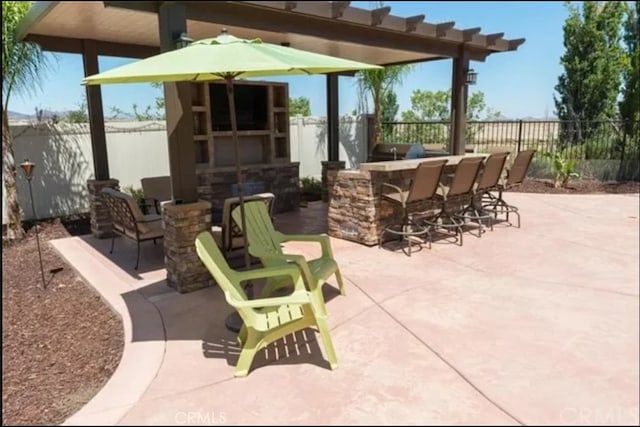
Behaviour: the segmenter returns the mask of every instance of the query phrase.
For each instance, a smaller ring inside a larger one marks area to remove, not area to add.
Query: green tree
[[[16,172],[13,145],[13,139],[9,129],[8,110],[11,96],[15,94],[22,95],[31,92],[40,87],[40,78],[50,64],[38,45],[18,41],[15,33],[17,26],[30,9],[32,2],[20,1],[2,1],[2,41],[3,45],[2,66],[3,81],[2,96],[2,140],[3,176],[7,206],[8,221],[6,235],[7,239],[17,239],[24,236],[24,231],[21,225],[22,213],[18,198],[16,183]]]
[[[165,101],[163,89],[164,89],[163,83],[157,82],[151,82],[151,86],[161,91],[160,95],[154,98],[154,106],[148,105],[140,109],[137,103],[132,104],[132,110],[135,120],[140,121],[162,120],[166,119]],[[112,107],[111,111],[116,117],[119,115],[125,115],[124,111],[116,107]]]
[[[411,104],[411,110],[402,112],[402,120],[409,122],[440,121],[450,121],[451,91],[440,91],[414,90],[410,98]],[[491,120],[496,118],[500,113],[487,107],[483,91],[475,91],[469,97],[467,103],[467,121],[480,120]]]
[[[394,88],[397,84],[401,83],[403,79],[413,68],[409,65],[401,65],[399,66],[391,66],[380,69],[366,70],[360,71],[356,74],[358,83],[359,91],[362,95],[363,99],[369,99],[373,107],[374,144],[382,143],[382,131],[381,126],[384,100],[389,92],[393,92]]]
[[[405,125],[405,133],[402,138],[407,142],[436,143],[447,144],[447,130],[450,119],[451,91],[443,91],[414,90],[411,96],[411,109],[401,113],[402,121],[416,123],[415,125]],[[475,91],[469,97],[467,103],[467,121],[494,120],[500,116],[499,112],[487,107],[483,91]],[[467,141],[473,141],[476,134],[482,125],[477,124],[473,126],[467,126],[466,137]],[[426,127],[423,122],[438,122]]]
[[[382,129],[381,124],[383,120],[383,105],[385,98],[389,92],[393,92],[396,85],[400,84],[402,81],[413,69],[413,65],[398,65],[396,66],[389,66],[382,69],[366,70],[359,71],[356,75],[358,87],[359,102],[361,111],[370,112],[368,106],[371,105],[373,110],[374,144],[382,143]],[[384,1],[369,2],[370,9],[380,8],[384,6]]]
[[[624,27],[625,62],[624,64],[622,98],[619,104],[620,115],[622,119],[626,121],[625,131],[630,137],[635,136],[635,142],[637,145],[637,136],[640,131],[638,123],[640,120],[640,51],[639,47],[640,41],[639,29],[640,23],[640,1],[635,1],[633,6],[628,6],[626,12],[626,19]]]
[[[391,141],[393,133],[393,124],[389,123],[395,121],[397,117],[399,109],[399,105],[397,101],[397,96],[394,91],[390,91],[385,94],[382,100],[382,118],[383,142],[395,142]]]
[[[582,9],[571,3],[566,3],[569,13],[563,28],[565,52],[561,59],[561,63],[564,69],[555,88],[557,94],[554,98],[557,116],[560,120],[571,121],[570,126],[564,129],[563,136],[566,143],[582,142],[597,130],[596,125],[586,123],[599,120],[610,120],[617,116],[616,103],[620,88],[624,57],[621,43],[622,25],[625,6],[623,2],[610,1],[602,2],[587,1],[582,3]]]
[[[291,116],[301,115],[304,116],[311,116],[310,100],[305,97],[297,97],[295,98],[290,98],[289,103],[289,112]]]
[[[81,102],[78,104],[77,109],[68,112],[65,117],[65,121],[72,123],[88,123],[89,120],[88,115],[88,111],[87,104],[86,95],[84,95]]]

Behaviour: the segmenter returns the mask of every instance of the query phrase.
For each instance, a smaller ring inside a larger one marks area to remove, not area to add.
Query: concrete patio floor
[[[135,244],[119,238],[113,255],[108,254],[110,241],[78,236],[52,242],[56,249],[123,318],[126,345],[118,371],[92,401],[65,422],[69,425],[104,424],[146,425],[245,424],[476,424],[499,425],[526,424],[639,424],[639,195],[549,195],[508,193],[508,200],[521,208],[522,229],[500,224],[479,238],[466,233],[463,248],[445,239],[408,257],[399,252],[332,239],[333,249],[344,276],[347,296],[340,296],[334,286],[325,286],[331,331],[339,363],[338,370],[330,371],[314,332],[308,330],[268,348],[246,378],[232,377],[238,353],[234,334],[224,328],[224,319],[232,310],[216,287],[182,295],[165,286],[161,244],[143,243],[140,271],[134,272]],[[322,232],[325,204],[316,203],[296,214],[278,215],[277,224],[282,231]],[[313,255],[317,249],[307,244],[290,245],[286,251]]]

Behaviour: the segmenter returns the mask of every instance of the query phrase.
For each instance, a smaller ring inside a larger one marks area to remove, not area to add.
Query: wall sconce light
[[[174,40],[177,49],[183,48],[186,47],[194,41],[194,40],[187,35],[187,33],[181,33],[179,37]]]
[[[468,69],[467,71],[466,69],[465,83],[468,85],[475,85],[477,80],[477,75],[479,74],[472,69]]]

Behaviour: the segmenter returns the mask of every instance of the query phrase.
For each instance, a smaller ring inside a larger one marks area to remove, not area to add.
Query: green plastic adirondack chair
[[[324,314],[316,296],[306,290],[299,269],[294,265],[283,265],[244,271],[236,271],[230,268],[228,264],[210,232],[202,232],[197,236],[195,244],[198,256],[209,271],[224,293],[226,301],[237,310],[244,323],[237,338],[242,348],[236,367],[234,376],[247,376],[256,353],[273,342],[287,335],[314,325],[320,334],[332,370],[337,368],[337,360]],[[240,284],[246,281],[264,278],[276,278],[286,276],[294,283],[294,292],[289,296],[248,300]]]
[[[270,216],[263,203],[257,203],[252,201],[244,204],[245,208],[246,224],[248,230],[245,234],[249,243],[249,251],[252,256],[259,258],[263,265],[267,267],[274,267],[283,266],[293,262],[298,265],[311,292],[316,295],[321,303],[322,309],[326,315],[326,309],[322,292],[322,286],[328,278],[335,274],[341,295],[345,295],[343,282],[339,267],[333,256],[329,236],[325,235],[287,235],[275,230]],[[281,244],[290,241],[315,242],[320,243],[322,250],[322,257],[308,261],[301,255],[283,253]],[[286,278],[274,278],[267,281],[261,296],[266,297],[279,288],[291,285],[291,281]],[[236,224],[242,224],[240,207],[236,207],[232,213]]]

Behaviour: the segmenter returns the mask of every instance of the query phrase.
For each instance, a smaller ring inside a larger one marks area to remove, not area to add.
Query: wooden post
[[[332,73],[326,75],[327,91],[327,129],[328,161],[332,162],[339,161],[339,121],[338,74]]]
[[[107,152],[101,89],[101,85],[86,85],[86,94],[88,111],[95,179],[97,181],[109,180],[109,172]],[[99,73],[98,57],[95,40],[82,40],[82,53],[85,77]]]
[[[191,87],[189,82],[164,83],[167,127],[169,146],[169,159],[173,201],[184,203],[192,203],[198,201],[197,187],[195,145],[193,138],[193,119],[191,107]],[[173,2],[163,2],[159,7],[158,13],[161,51],[164,52],[176,49],[175,41],[181,34],[187,32],[186,9],[184,5]]]
[[[469,59],[468,52],[462,47],[458,57],[453,59],[452,79],[451,100],[451,123],[449,152],[453,155],[465,154],[466,115],[466,96],[467,92],[466,77],[466,71],[469,67]]]

